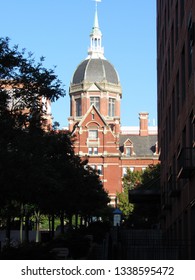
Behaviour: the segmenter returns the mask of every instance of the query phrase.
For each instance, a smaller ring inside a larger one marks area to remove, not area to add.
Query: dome
[[[72,84],[78,84],[84,82],[101,82],[106,81],[106,82],[118,85],[120,82],[119,83],[119,78],[117,73],[113,66],[108,60],[100,58],[87,58],[87,59],[81,62],[74,73],[72,81]]]

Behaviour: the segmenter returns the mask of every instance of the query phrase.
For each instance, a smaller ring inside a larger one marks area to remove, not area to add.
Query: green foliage
[[[134,207],[132,203],[129,203],[128,194],[128,189],[126,188],[123,189],[125,190],[121,193],[117,194],[118,199],[119,201],[118,206],[121,211],[122,211],[123,215],[123,217],[128,218],[129,216],[132,212]]]
[[[149,228],[153,227],[159,223],[160,205],[160,164],[155,164],[157,165],[149,165],[144,171],[142,175],[142,184],[141,184],[137,186],[137,190],[143,191],[148,190],[155,192],[155,193],[159,191],[159,200],[157,197],[155,201],[150,201],[148,202],[147,200],[140,203],[136,203],[135,202],[133,211],[131,214],[130,220],[129,220],[131,224],[133,224],[135,228]]]
[[[131,215],[132,222],[133,224],[137,223],[142,224],[149,220],[149,216],[150,218],[155,212],[155,216],[159,211],[159,205],[155,205],[153,204],[150,208],[150,205],[145,205],[143,204],[141,205],[129,203],[129,199],[128,194],[129,190],[136,189],[134,188],[140,189],[159,188],[159,184],[158,184],[160,173],[160,164],[155,164],[157,165],[150,165],[143,171],[133,171],[133,172],[129,169],[127,169],[127,172],[123,179],[123,192],[117,195],[119,200],[119,204],[118,205],[124,216],[127,220]],[[155,218],[155,217],[150,219],[154,224]]]
[[[142,183],[142,179],[143,171],[131,171],[128,167],[127,170],[126,174],[123,178],[123,184],[124,188],[127,188],[128,190],[133,189],[138,186]]]
[[[132,172],[128,167],[126,173],[126,174],[123,178],[123,192],[116,195],[119,201],[118,206],[121,211],[122,211],[124,219],[128,219],[129,215],[133,212],[134,206],[132,203],[129,203],[128,193],[130,189],[132,189],[136,187],[141,184],[142,178],[142,172],[140,171],[136,171]]]
[[[149,187],[147,188],[156,187],[160,187],[158,186],[160,185],[155,183],[159,180],[160,176],[160,164],[153,165],[153,164],[147,167],[143,173],[142,178],[142,187],[146,188]]]

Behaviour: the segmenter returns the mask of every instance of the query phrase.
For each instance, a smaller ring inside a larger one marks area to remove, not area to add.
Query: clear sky
[[[69,85],[73,74],[80,62],[87,57],[87,50],[90,44],[89,36],[94,22],[95,3],[91,0],[0,0],[1,9],[0,24],[0,37],[8,36],[11,40],[12,45],[18,44],[20,49],[25,48],[29,51],[33,52],[37,63],[41,55],[45,57],[44,67],[49,68],[56,66],[55,72],[63,83],[66,91],[66,96],[61,98],[52,105],[52,113],[55,121],[59,122],[61,127],[68,125],[68,118],[70,113],[69,96]],[[156,55],[156,0],[102,0],[98,5],[98,11],[99,25],[103,35],[102,44],[105,51],[105,56],[115,67],[119,75],[123,93],[121,103],[121,124],[124,126],[137,126],[139,123],[138,113],[143,111],[149,113],[150,126],[157,122]]]

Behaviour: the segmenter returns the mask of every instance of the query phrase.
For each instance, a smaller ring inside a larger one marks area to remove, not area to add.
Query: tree
[[[159,187],[158,184],[153,184],[159,181],[160,175],[160,163],[155,165],[153,164],[149,165],[145,170],[142,176],[142,185],[144,186],[149,185],[151,188],[151,186],[155,187],[154,186],[158,188]],[[150,184],[153,183],[152,185]]]
[[[9,48],[9,39],[0,39],[0,179],[1,183],[0,188],[0,207],[5,209],[4,214],[7,221],[7,236],[9,241],[10,220],[18,215],[21,220],[21,233],[23,226],[24,219],[26,228],[26,237],[28,240],[28,221],[33,212],[36,218],[37,233],[38,233],[41,213],[54,217],[54,215],[60,216],[63,229],[64,215],[68,216],[70,220],[73,215],[94,215],[101,209],[106,206],[109,200],[108,195],[104,190],[99,180],[99,176],[93,171],[86,167],[87,161],[82,162],[80,158],[74,154],[73,144],[73,140],[68,133],[57,131],[58,124],[54,123],[54,130],[48,130],[47,123],[45,119],[46,112],[42,103],[42,97],[52,102],[64,95],[64,91],[61,86],[61,82],[57,78],[53,70],[48,70],[43,67],[43,58],[36,64],[31,53],[26,57],[25,50],[19,51],[17,46]]]
[[[85,169],[85,174],[82,181],[81,196],[82,198],[81,203],[81,207],[80,211],[81,215],[86,217],[89,216],[99,216],[99,213],[104,209],[105,209],[110,201],[109,196],[108,198],[108,193],[104,190],[102,182],[100,180],[99,176],[96,171],[89,166],[88,165]]]
[[[143,183],[138,186],[137,190],[141,192],[148,192],[150,193],[150,197],[146,197],[142,202],[134,204],[134,210],[132,214],[132,218],[134,221],[135,226],[138,228],[150,228],[155,226],[159,223],[160,207],[160,164],[155,164],[157,165],[149,165],[143,173],[142,176],[142,182]]]
[[[133,212],[133,208],[134,208],[133,204],[129,202],[128,194],[130,189],[134,189],[136,187],[141,183],[142,177],[142,171],[131,171],[128,167],[127,170],[126,174],[123,178],[123,192],[118,194],[117,195],[119,201],[118,206],[119,208],[122,212],[125,219],[128,219],[129,215]]]
[[[21,205],[28,202],[33,190],[32,183],[37,183],[38,174],[40,173],[41,165],[40,157],[37,152],[38,142],[42,137],[44,133],[43,128],[45,129],[45,110],[43,109],[42,98],[52,102],[56,100],[61,96],[64,96],[64,91],[61,84],[53,70],[48,70],[43,67],[43,58],[36,64],[31,53],[26,56],[25,50],[19,51],[18,46],[10,47],[8,38],[0,38],[0,177],[1,183],[0,187],[1,195],[0,203],[1,207],[6,207],[7,220],[7,224],[10,224],[11,209],[16,200]]]

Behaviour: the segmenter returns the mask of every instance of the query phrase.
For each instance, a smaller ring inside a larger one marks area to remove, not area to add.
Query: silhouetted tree
[[[53,70],[48,70],[43,67],[44,58],[40,58],[40,62],[36,63],[31,53],[26,56],[25,50],[19,51],[18,46],[10,47],[8,38],[0,38],[0,179],[1,183],[0,187],[1,197],[0,202],[1,208],[6,208],[8,230],[11,217],[11,209],[15,202],[22,204],[29,202],[33,189],[40,181],[35,179],[40,179],[41,162],[37,147],[37,143],[43,135],[43,125],[45,121],[44,116],[45,112],[41,101],[43,97],[52,102],[65,94],[61,84]]]
[[[138,203],[138,202],[134,204],[134,209],[131,217],[134,225],[138,228],[149,228],[154,227],[159,223],[160,207],[160,164],[155,164],[157,165],[149,165],[145,170],[142,175],[142,184],[140,184],[137,188],[137,189],[140,193],[145,191],[150,192],[150,198],[148,194],[148,197],[147,195],[144,201]]]
[[[48,70],[43,67],[43,58],[36,64],[31,53],[26,56],[25,50],[19,51],[17,45],[10,49],[8,37],[5,39],[1,38],[0,41],[0,182],[0,203],[1,213],[7,221],[7,237],[9,241],[10,224],[12,218],[18,216],[21,220],[21,233],[23,228],[23,224],[25,221],[25,239],[28,240],[28,224],[30,216],[34,213],[36,220],[37,234],[39,230],[40,216],[42,213],[53,217],[60,216],[63,231],[64,216],[69,217],[70,222],[73,215],[80,215],[87,216],[96,215],[97,212],[106,206],[109,201],[108,195],[103,188],[100,182],[98,174],[86,166],[87,162],[82,160],[74,154],[73,144],[73,140],[69,134],[57,130],[58,124],[53,125],[56,130],[50,131],[45,126],[45,111],[42,105],[41,101],[43,97],[52,102],[65,94],[61,84],[53,70]],[[21,234],[21,241],[24,239]]]

